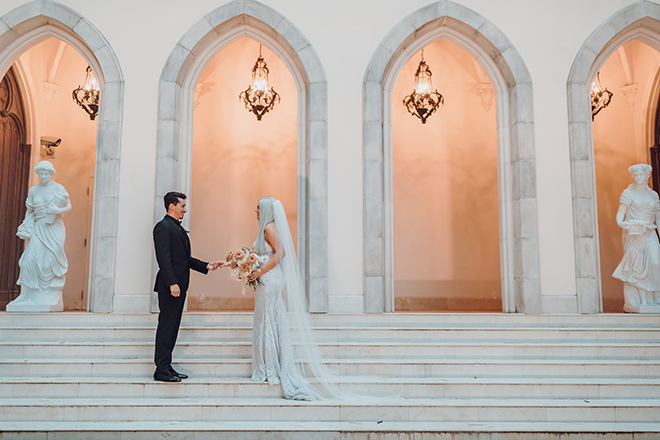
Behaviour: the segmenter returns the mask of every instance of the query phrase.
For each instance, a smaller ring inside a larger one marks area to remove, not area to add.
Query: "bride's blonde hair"
[[[259,233],[253,247],[255,248],[260,255],[266,254],[265,237],[265,227],[270,223],[274,223],[274,212],[273,205],[276,201],[276,199],[269,197],[265,197],[260,199],[258,203],[259,207]]]

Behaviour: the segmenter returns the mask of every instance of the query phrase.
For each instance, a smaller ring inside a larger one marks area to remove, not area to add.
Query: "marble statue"
[[[620,263],[614,272],[612,276],[624,282],[624,312],[635,313],[660,313],[660,244],[657,232],[657,226],[660,222],[660,203],[658,194],[648,186],[647,182],[653,168],[649,165],[643,164],[632,165],[629,170],[635,182],[624,190],[620,197],[620,203],[616,218],[617,223],[623,230],[623,240],[624,254]]]
[[[65,275],[68,269],[68,263],[64,250],[64,246],[66,234],[62,214],[72,209],[68,194],[64,187],[52,180],[56,168],[48,161],[41,161],[35,167],[35,171],[39,177],[40,183],[30,188],[26,202],[27,209],[25,219],[18,228],[17,235],[26,242],[25,249],[19,260],[20,273],[17,283],[20,287],[20,295],[6,306],[7,312],[46,312],[63,310],[62,292],[65,282]]]

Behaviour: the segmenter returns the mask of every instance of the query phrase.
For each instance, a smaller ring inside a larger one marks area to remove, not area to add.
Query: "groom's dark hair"
[[[175,206],[179,203],[179,199],[185,200],[188,197],[184,194],[179,192],[168,192],[164,197],[164,205],[166,210],[169,210],[169,206],[170,204],[174,204]]]

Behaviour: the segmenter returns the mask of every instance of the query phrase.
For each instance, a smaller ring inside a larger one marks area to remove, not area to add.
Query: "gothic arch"
[[[91,66],[97,78],[101,92],[101,101],[97,127],[94,203],[90,260],[89,293],[89,312],[111,312],[113,308],[117,238],[119,179],[124,79],[118,60],[105,37],[86,19],[70,8],[50,0],[36,0],[14,9],[0,18],[0,79],[22,54],[34,45],[51,37],[61,39],[76,49]]]
[[[282,58],[292,74],[298,90],[298,251],[302,272],[307,282],[310,310],[314,312],[327,312],[327,81],[319,58],[309,42],[290,21],[274,10],[254,0],[235,0],[216,9],[194,24],[179,41],[171,53],[162,72],[159,85],[159,95],[155,218],[162,217],[162,196],[173,188],[179,188],[185,192],[190,188],[190,174],[192,159],[192,133],[194,89],[205,67],[222,48],[241,37],[248,36],[267,46]],[[155,311],[155,300],[151,306]]]
[[[603,23],[590,35],[580,49],[572,66],[567,81],[570,158],[571,162],[574,238],[577,289],[579,312],[584,313],[602,313],[602,300],[600,280],[600,267],[593,134],[589,90],[589,86],[604,63],[618,48],[630,40],[637,39],[660,51],[660,5],[647,0],[642,0],[619,11]]]
[[[493,24],[477,13],[450,0],[442,0],[416,11],[397,24],[382,41],[371,59],[363,81],[364,105],[363,113],[364,201],[364,284],[365,312],[377,313],[394,311],[392,242],[393,238],[392,189],[391,91],[399,70],[408,59],[425,45],[439,39],[449,39],[474,57],[488,75],[495,93],[497,105],[498,149],[498,172],[500,208],[500,250],[502,266],[503,311],[537,313],[554,305],[543,304],[540,289],[539,256],[537,224],[536,179],[532,90],[531,77],[519,53],[506,36]]]

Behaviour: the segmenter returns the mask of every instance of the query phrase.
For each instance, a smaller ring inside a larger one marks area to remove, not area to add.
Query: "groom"
[[[180,223],[186,211],[186,195],[178,192],[169,192],[164,197],[164,203],[167,213],[163,219],[156,224],[153,230],[156,258],[159,266],[154,289],[158,294],[158,301],[160,310],[155,342],[155,360],[156,370],[153,378],[158,381],[171,382],[179,382],[189,376],[177,372],[171,367],[172,353],[176,341],[189,282],[190,274],[190,269],[206,274],[210,270],[218,269],[219,263],[207,263],[192,257],[189,236]]]

